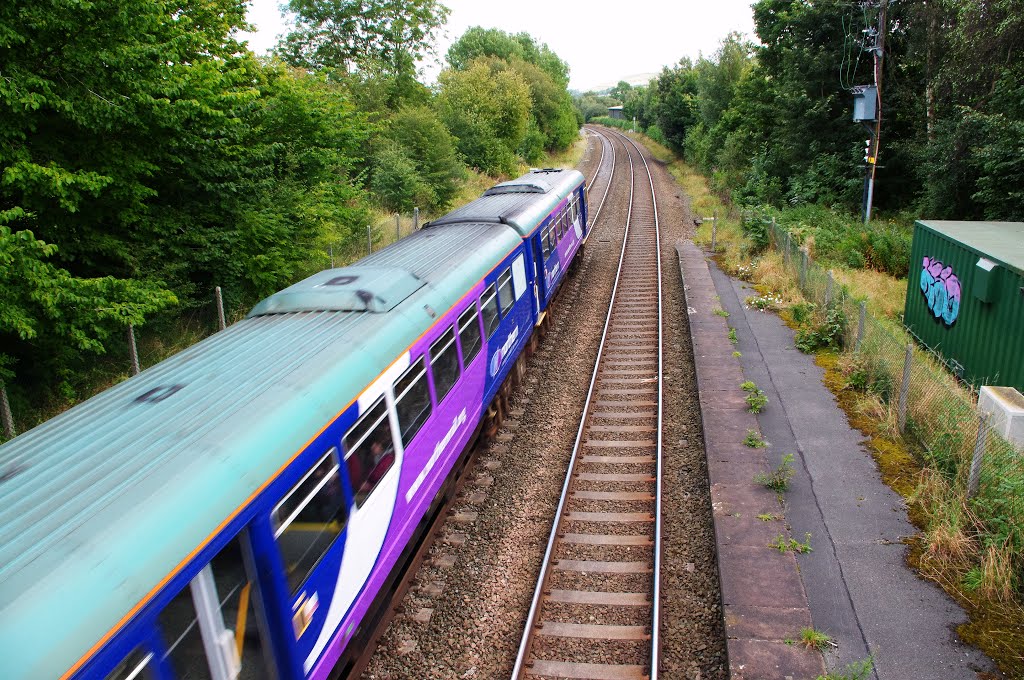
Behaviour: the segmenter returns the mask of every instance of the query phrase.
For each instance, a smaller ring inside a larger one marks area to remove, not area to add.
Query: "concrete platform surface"
[[[811,357],[795,349],[794,334],[776,315],[745,306],[745,299],[758,294],[747,284],[724,275],[691,241],[678,246],[684,282],[700,281],[687,292],[691,318],[702,317],[695,334],[712,333],[703,311],[709,303],[730,313],[726,324],[736,329],[741,357],[728,359],[768,396],[768,406],[753,420],[770,446],[764,450],[767,465],[777,466],[785,453],[793,453],[795,473],[781,511],[793,537],[801,541],[810,533],[813,552],[793,556],[814,628],[829,635],[837,645],[825,654],[828,668],[841,670],[846,664],[872,656],[878,680],[976,680],[980,671],[994,672],[994,665],[983,653],[959,641],[954,629],[967,618],[961,609],[934,584],[921,580],[907,565],[904,539],[917,533],[907,518],[904,500],[882,482],[876,465],[823,381],[824,373]],[[764,536],[749,526],[739,526],[746,509],[731,518],[727,506],[716,520],[716,533],[720,535],[719,557],[724,589],[737,583],[734,571],[757,568],[737,547]],[[764,633],[757,619],[771,620],[790,615],[789,628],[801,615],[801,608],[793,604],[788,575],[774,590],[795,611],[787,613],[757,609],[764,603],[746,602],[738,607],[726,603],[727,630],[749,641]],[[710,480],[734,489],[757,464],[708,445]],[[732,439],[739,427],[721,414],[704,414],[708,441]],[[725,389],[719,352],[714,365],[696,356],[698,377],[710,371],[705,383]],[[729,646],[730,661],[734,652],[765,657],[763,649],[746,642]],[[709,301],[704,276],[711,276],[717,298]],[[806,677],[801,669],[794,665],[792,677]],[[700,346],[713,347],[712,338],[703,338]],[[735,464],[736,472],[714,472]],[[708,409],[718,408],[711,400]]]

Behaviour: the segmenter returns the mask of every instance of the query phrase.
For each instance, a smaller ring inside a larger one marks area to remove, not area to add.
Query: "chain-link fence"
[[[977,412],[977,398],[972,388],[958,382],[934,353],[917,345],[901,326],[868,313],[864,301],[856,298],[852,291],[834,281],[832,273],[815,263],[792,235],[772,221],[767,226],[769,245],[779,251],[806,299],[815,305],[825,323],[837,324],[842,352],[848,355],[854,368],[849,378],[853,387],[876,393],[885,408],[883,428],[891,434],[899,434],[919,445],[922,464],[941,473],[950,485],[965,497],[984,527],[983,543],[1001,545],[1008,543],[1018,563],[1024,558],[1024,454],[995,432]],[[743,220],[763,219],[756,215],[743,215]]]

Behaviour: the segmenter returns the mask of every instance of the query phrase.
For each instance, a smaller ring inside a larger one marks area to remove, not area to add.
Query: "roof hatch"
[[[335,311],[384,313],[389,311],[425,285],[424,281],[405,269],[393,267],[353,266],[322,271],[262,301],[249,313],[248,317],[311,311]]]
[[[543,169],[533,169],[527,174],[516,179],[498,184],[485,191],[483,196],[513,193],[546,193],[552,190],[553,186],[546,176],[550,174],[559,174],[562,170],[555,168],[547,168]]]

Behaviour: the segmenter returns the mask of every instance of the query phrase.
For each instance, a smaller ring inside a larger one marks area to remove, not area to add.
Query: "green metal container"
[[[925,345],[940,354],[954,373],[974,385],[1012,386],[1024,392],[1024,222],[917,221],[914,232],[904,321],[909,331]]]

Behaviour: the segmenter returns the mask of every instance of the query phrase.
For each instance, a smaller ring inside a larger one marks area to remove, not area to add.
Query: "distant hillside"
[[[592,91],[600,94],[608,91],[621,81],[626,81],[630,86],[647,85],[650,80],[658,76],[657,72],[643,73],[621,77],[613,81],[603,83],[587,88],[587,91]]]

